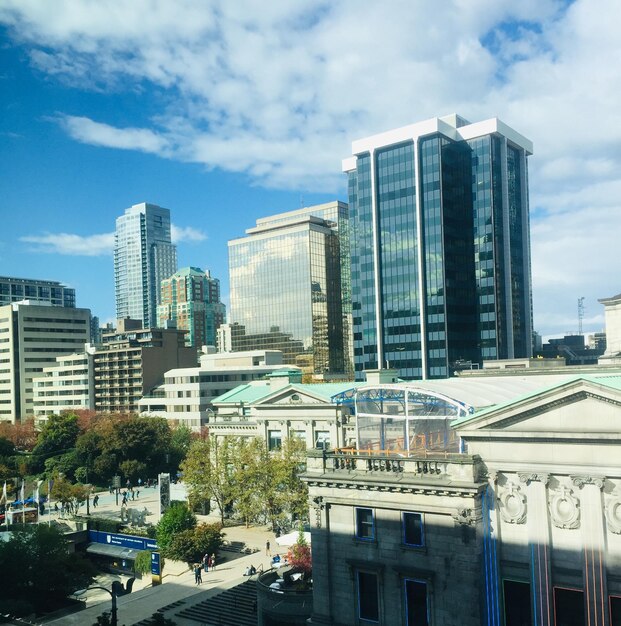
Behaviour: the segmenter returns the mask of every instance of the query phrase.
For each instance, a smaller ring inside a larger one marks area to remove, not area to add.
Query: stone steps
[[[248,580],[215,596],[175,613],[175,617],[182,618],[193,621],[205,626],[257,626],[256,599],[256,585],[255,580]]]

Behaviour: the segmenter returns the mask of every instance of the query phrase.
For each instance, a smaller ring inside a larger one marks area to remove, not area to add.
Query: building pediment
[[[584,379],[578,379],[540,392],[498,407],[488,409],[456,426],[462,436],[475,435],[477,431],[495,431],[566,434],[577,433],[583,435],[603,433],[621,433],[621,390],[610,386]]]
[[[316,404],[328,404],[325,398],[306,391],[302,391],[293,387],[289,387],[277,391],[261,399],[255,403],[256,406],[267,405],[283,405],[290,406]]]

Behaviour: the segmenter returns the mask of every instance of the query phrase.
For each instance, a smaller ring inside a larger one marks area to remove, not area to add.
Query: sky
[[[621,49],[619,0],[390,0],[384,4],[367,0],[238,0],[234,2],[201,0],[1,0],[0,5],[0,275],[58,280],[76,288],[78,306],[91,308],[103,323],[115,318],[112,252],[115,220],[128,206],[147,201],[170,209],[180,267],[191,265],[209,269],[221,282],[223,300],[228,298],[228,240],[239,237],[261,217],[335,199],[348,200],[340,161],[351,154],[351,141],[454,111],[472,122],[498,117],[535,143],[529,162],[534,329],[546,337],[578,332],[578,298],[584,297],[584,332],[604,329],[603,307],[597,300],[621,292],[618,249],[621,224]]]

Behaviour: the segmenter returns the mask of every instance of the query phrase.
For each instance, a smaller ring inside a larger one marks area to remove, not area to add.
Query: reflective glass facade
[[[357,379],[363,379],[363,370],[389,367],[398,369],[402,378],[445,378],[463,363],[480,363],[484,359],[528,357],[531,353],[531,309],[526,156],[530,153],[530,142],[496,120],[488,121],[495,131],[475,134],[465,119],[438,119],[415,125],[356,142],[354,146],[367,147],[346,162],[350,207],[352,297],[355,371]]]
[[[345,373],[348,367],[348,341],[347,326],[350,302],[348,281],[343,281],[341,271],[341,237],[347,236],[347,205],[336,202],[259,220],[256,227],[248,230],[245,238],[229,241],[230,313],[231,322],[238,325],[233,347],[234,351],[270,348],[283,350],[285,362],[303,367],[307,372],[316,374]],[[346,294],[341,296],[345,284]]]
[[[116,222],[114,261],[115,279],[116,313],[118,319],[128,318],[142,320],[144,328],[156,327],[157,322],[157,306],[160,302],[160,287],[162,280],[171,276],[177,269],[176,246],[171,243],[170,210],[154,205],[144,203],[130,207]]]

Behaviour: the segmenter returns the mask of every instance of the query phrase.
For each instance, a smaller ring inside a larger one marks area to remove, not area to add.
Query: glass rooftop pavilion
[[[474,407],[439,392],[415,388],[410,385],[393,385],[356,388],[338,394],[332,398],[337,405],[349,406],[356,417],[357,452],[362,453],[375,453],[407,455],[427,450],[432,451],[463,452],[463,447],[457,433],[450,428],[452,422],[473,413]]]
[[[356,448],[358,453],[408,455],[426,451],[445,452],[466,452],[456,431],[450,427],[454,422],[487,408],[503,404],[531,394],[551,385],[574,379],[574,374],[555,374],[521,375],[514,372],[511,376],[495,376],[456,378],[433,380],[358,383],[351,388],[332,396],[332,402],[347,408],[356,420]]]

